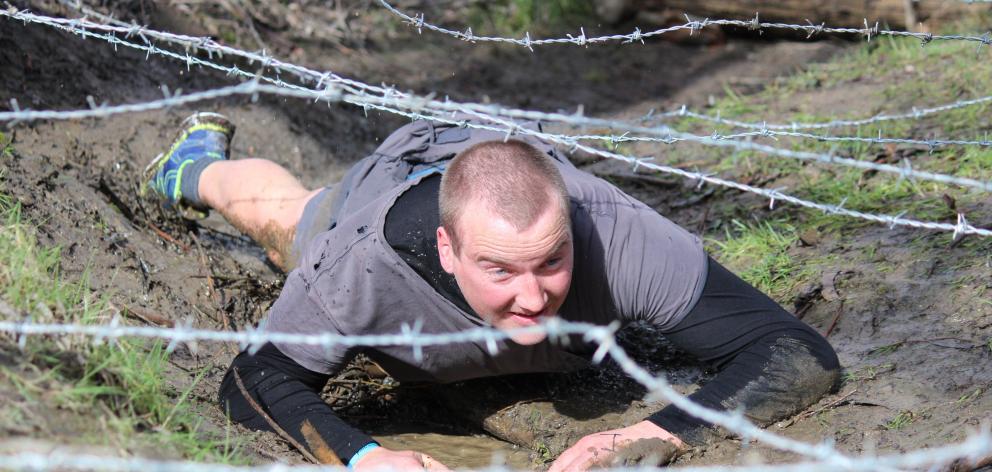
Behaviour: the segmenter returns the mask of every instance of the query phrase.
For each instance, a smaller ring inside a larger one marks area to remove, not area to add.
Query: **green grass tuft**
[[[519,37],[528,32],[533,35],[568,27],[593,17],[595,8],[592,0],[500,0],[496,1],[481,2],[473,7],[469,14],[469,23],[478,31],[491,31],[495,34],[503,36]]]
[[[737,220],[732,220],[733,228],[726,231],[725,238],[721,240],[708,239],[713,247],[710,252],[719,260],[743,279],[780,302],[786,299],[795,292],[795,288],[806,280],[813,273],[788,254],[788,249],[795,244],[798,239],[795,227],[785,222],[768,221],[752,224],[746,224]]]

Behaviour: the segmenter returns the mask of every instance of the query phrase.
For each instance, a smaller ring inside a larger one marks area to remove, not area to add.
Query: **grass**
[[[503,36],[520,37],[529,32],[534,40],[536,35],[552,31],[592,18],[594,13],[594,4],[592,0],[496,0],[498,1],[480,2],[469,11],[469,22],[477,33],[484,31]]]
[[[980,388],[976,388],[975,390],[964,394],[960,396],[956,403],[960,404],[969,402],[979,397],[984,391]]]
[[[110,344],[94,345],[89,339],[70,337],[30,337],[16,356],[16,365],[0,369],[1,385],[13,387],[0,389],[0,396],[5,391],[31,406],[31,410],[53,418],[34,418],[33,422],[58,421],[57,415],[67,411],[82,418],[71,428],[70,441],[109,446],[118,450],[149,448],[163,456],[220,462],[235,462],[240,445],[233,440],[202,433],[200,416],[188,400],[191,392],[206,370],[199,372],[189,387],[180,392],[169,386],[169,355],[160,343],[123,340]],[[7,195],[0,193],[0,299],[16,312],[33,321],[45,323],[82,323],[107,322],[113,309],[106,296],[95,295],[90,288],[85,274],[77,281],[67,281],[60,272],[60,247],[39,247],[32,226],[24,221],[20,206]],[[0,347],[12,348],[10,337],[0,337]],[[46,438],[60,442],[66,438]]]
[[[849,371],[844,373],[842,380],[846,383],[869,380],[873,380],[881,373],[890,371],[894,368],[894,364],[888,362],[887,364],[873,365],[863,367],[855,371]]]
[[[13,145],[13,137],[9,137],[4,133],[0,132],[0,157],[5,158],[12,157],[14,149],[12,143]]]
[[[870,355],[885,355],[890,354],[894,352],[903,346],[904,342],[898,342],[886,345],[885,345],[872,349],[867,353]]]
[[[789,255],[788,249],[798,241],[797,232],[791,224],[783,221],[765,221],[754,223],[745,223],[734,219],[722,240],[710,239],[711,251],[722,263],[731,269],[743,279],[777,300],[783,300],[795,291],[796,287],[807,279],[811,272],[800,265],[796,259]]]
[[[899,430],[912,423],[916,419],[916,415],[910,411],[902,411],[882,426],[888,430]]]

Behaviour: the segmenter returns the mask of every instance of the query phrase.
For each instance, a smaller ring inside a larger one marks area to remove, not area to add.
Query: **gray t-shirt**
[[[484,322],[460,309],[434,289],[396,254],[384,237],[385,217],[399,195],[423,178],[423,170],[440,165],[458,151],[479,142],[505,138],[500,134],[421,122],[405,125],[382,144],[376,153],[355,165],[342,182],[347,189],[339,194],[334,227],[312,239],[297,269],[290,273],[280,296],[273,306],[262,329],[285,333],[396,334],[419,322],[423,333],[450,333],[483,326]],[[570,195],[575,261],[571,289],[559,313],[563,319],[605,325],[615,320],[626,322],[644,320],[665,331],[681,321],[698,299],[706,278],[706,256],[699,239],[605,181],[575,168],[548,144],[525,136],[519,138],[547,152],[558,166]],[[306,368],[329,375],[338,372],[357,352],[364,352],[398,380],[447,382],[504,374],[573,370],[587,365],[586,358],[594,347],[575,336],[565,346],[546,341],[533,346],[521,346],[509,341],[497,342],[497,354],[491,354],[486,342],[423,346],[419,359],[410,346],[354,348],[277,344],[279,350]]]

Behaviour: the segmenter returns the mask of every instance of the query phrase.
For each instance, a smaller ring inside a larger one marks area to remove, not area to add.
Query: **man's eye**
[[[558,265],[562,260],[562,258],[558,257],[547,260],[544,265],[548,267],[553,267]]]

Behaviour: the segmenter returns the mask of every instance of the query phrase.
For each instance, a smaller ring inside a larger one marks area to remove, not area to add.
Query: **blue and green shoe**
[[[142,189],[142,195],[151,190],[162,199],[165,207],[178,209],[185,218],[198,219],[207,216],[208,208],[184,197],[182,190],[183,172],[187,167],[195,163],[200,164],[203,159],[216,160],[227,160],[231,141],[236,127],[224,116],[216,113],[198,112],[183,120],[179,131],[168,151],[159,155],[149,163],[144,172],[145,185]]]

